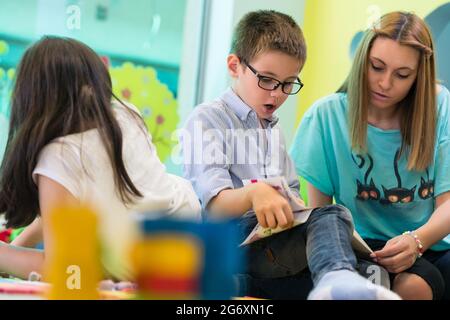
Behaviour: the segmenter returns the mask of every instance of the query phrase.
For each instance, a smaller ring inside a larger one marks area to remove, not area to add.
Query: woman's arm
[[[425,225],[416,230],[416,234],[421,241],[425,249],[427,249],[445,237],[450,233],[450,191],[444,193],[440,195],[436,198],[436,208],[429,220]]]
[[[42,226],[42,222],[39,216],[34,221],[21,232],[11,243],[11,245],[30,248],[34,248],[39,243],[43,242]]]
[[[387,268],[388,272],[398,273],[403,271],[410,267],[415,261],[417,257],[417,244],[413,237],[409,235],[400,235],[388,241],[385,247],[381,250],[375,252],[372,256],[375,260]],[[434,244],[442,239],[450,233],[450,192],[446,192],[436,198],[436,208],[428,222],[419,228],[414,232],[420,240],[423,246],[423,251],[429,248]]]
[[[332,204],[333,199],[332,196],[327,195],[323,193],[312,185],[313,184],[307,183],[308,189],[308,206],[313,208],[317,207],[321,207]]]
[[[34,271],[42,274],[45,257],[44,251],[33,249],[23,248],[4,243],[0,243],[0,270],[18,278],[26,279],[32,271]],[[68,190],[58,183],[44,176],[38,175],[39,200],[41,215],[44,245],[46,249],[51,245],[49,237],[48,218],[49,213],[57,205],[67,204],[68,205],[77,205],[79,203]]]

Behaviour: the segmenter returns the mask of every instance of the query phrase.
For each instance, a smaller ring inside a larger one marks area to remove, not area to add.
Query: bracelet
[[[412,237],[415,241],[417,246],[417,257],[419,258],[423,256],[424,250],[423,245],[421,241],[417,235],[417,234],[414,233],[410,231],[406,231],[402,234],[404,235],[408,235]]]

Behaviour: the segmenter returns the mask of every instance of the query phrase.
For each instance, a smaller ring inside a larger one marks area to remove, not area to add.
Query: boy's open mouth
[[[273,110],[275,107],[275,105],[271,104],[264,104],[264,107],[269,110]]]

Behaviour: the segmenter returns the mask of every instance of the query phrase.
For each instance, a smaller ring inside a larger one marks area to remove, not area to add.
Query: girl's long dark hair
[[[122,158],[122,133],[111,106],[111,100],[113,96],[111,80],[108,70],[100,58],[92,49],[78,41],[68,38],[44,37],[26,51],[18,67],[16,79],[11,101],[11,114],[9,132],[5,153],[0,171],[0,213],[5,213],[8,227],[19,227],[28,225],[40,214],[38,189],[32,178],[32,173],[36,165],[41,150],[54,139],[74,133],[80,133],[93,128],[97,129],[112,165],[117,189],[124,203],[130,203],[137,197],[142,196],[128,175]]]

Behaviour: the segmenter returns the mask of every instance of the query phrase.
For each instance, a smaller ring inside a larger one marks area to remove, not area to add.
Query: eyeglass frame
[[[304,87],[304,83],[297,76],[296,80],[299,82],[287,81],[282,82],[272,77],[262,75],[254,68],[248,63],[244,60],[242,60],[242,63],[246,65],[258,79],[258,86],[262,89],[268,91],[273,91],[277,90],[280,85],[283,93],[289,95],[293,95],[298,94],[303,87]],[[263,88],[260,84],[260,82],[262,78],[269,79],[274,81],[278,83],[271,89]],[[298,90],[294,93],[286,93],[284,90],[286,84],[297,84],[300,86]]]

